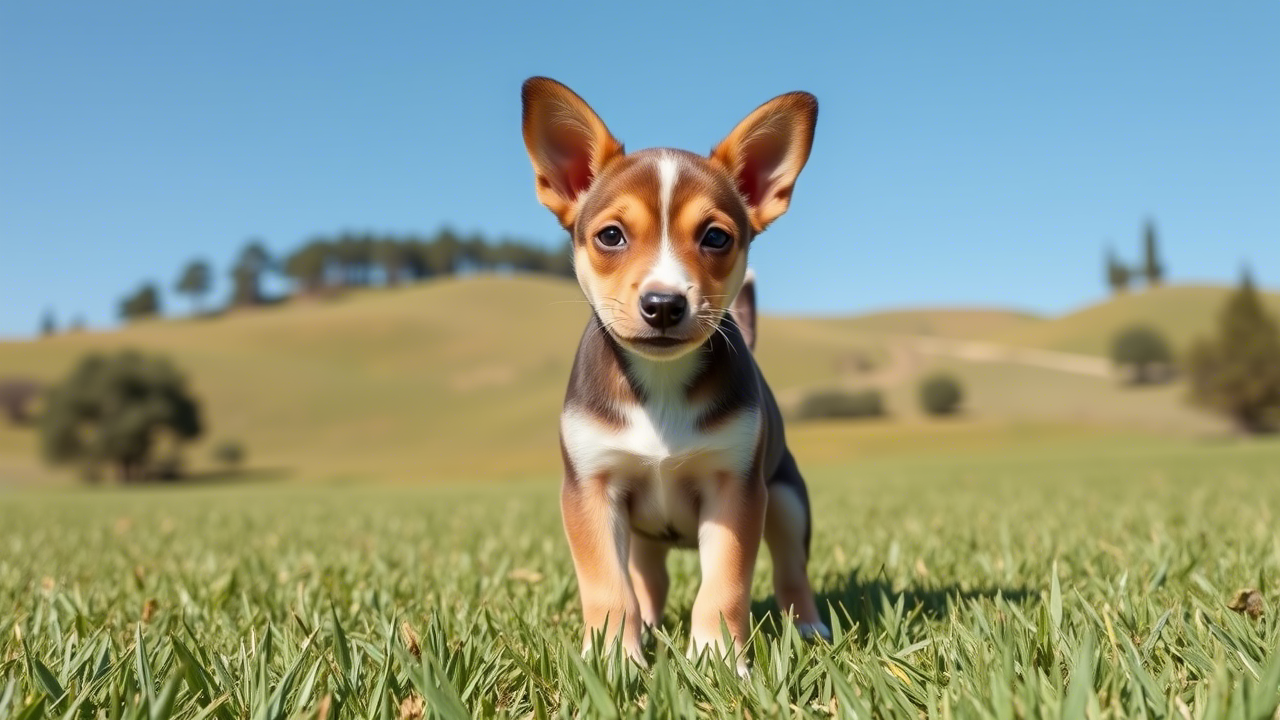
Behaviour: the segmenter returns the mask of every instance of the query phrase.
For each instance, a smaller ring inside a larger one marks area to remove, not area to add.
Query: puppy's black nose
[[[651,326],[658,329],[667,329],[679,323],[686,313],[687,307],[687,298],[682,294],[650,292],[642,295],[640,299],[640,306],[641,314],[646,322]]]

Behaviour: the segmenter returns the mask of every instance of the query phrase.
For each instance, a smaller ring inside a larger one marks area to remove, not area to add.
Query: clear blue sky
[[[555,242],[559,227],[537,202],[519,131],[519,85],[529,74],[551,75],[582,93],[630,149],[664,144],[706,151],[755,105],[785,90],[812,90],[822,102],[816,143],[789,214],[760,239],[752,253],[768,311],[838,313],[907,305],[982,304],[1058,313],[1102,296],[1101,257],[1108,237],[1136,261],[1141,221],[1156,217],[1173,280],[1232,281],[1247,259],[1264,285],[1280,283],[1280,2],[1250,3],[1009,3],[967,7],[968,3],[731,3],[647,2],[625,11],[608,3],[408,3],[397,5],[242,2],[88,3],[33,2],[0,4],[0,335],[30,334],[46,306],[64,321],[81,312],[93,326],[113,323],[118,298],[146,278],[162,282],[167,309],[186,309],[169,291],[184,261],[204,256],[219,266],[220,291],[228,286],[225,268],[247,237],[260,236],[274,252],[288,250],[312,233],[354,229],[430,231],[441,225]]]

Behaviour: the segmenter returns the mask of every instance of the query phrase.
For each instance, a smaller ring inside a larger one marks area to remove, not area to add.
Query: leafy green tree
[[[492,268],[494,263],[490,248],[483,237],[474,233],[461,243],[459,249],[460,262],[470,270],[476,270]]]
[[[322,240],[313,240],[297,250],[286,259],[283,269],[285,275],[293,280],[298,291],[305,293],[314,293],[324,286],[327,272],[334,250],[332,245]]]
[[[147,282],[133,294],[121,301],[119,311],[122,318],[130,321],[152,317],[160,313],[160,303],[158,290],[154,284]]]
[[[57,325],[55,316],[52,309],[46,309],[41,318],[40,329],[40,335],[47,337],[57,334]]]
[[[440,230],[427,246],[426,264],[434,275],[450,275],[456,273],[461,262],[461,241],[453,231],[447,227]]]
[[[411,281],[419,281],[428,277],[432,274],[427,262],[427,244],[421,239],[417,237],[411,237],[402,244],[402,276]]]
[[[1153,220],[1147,220],[1143,231],[1144,253],[1144,274],[1149,286],[1158,286],[1163,283],[1164,269],[1158,256],[1157,239],[1157,232]]]
[[[963,401],[963,390],[959,380],[947,374],[936,374],[924,379],[920,384],[919,393],[921,405],[927,414],[937,416],[950,415],[958,412]]]
[[[407,261],[407,250],[404,244],[392,238],[381,238],[374,242],[372,252],[373,262],[381,269],[385,284],[389,286],[398,284],[404,278]]]
[[[182,444],[198,437],[202,429],[199,405],[188,389],[185,378],[168,359],[126,350],[113,355],[94,354],[84,357],[67,378],[49,391],[41,422],[42,449],[47,460],[56,464],[80,464],[86,478],[99,479],[104,468],[114,467],[120,480],[127,482],[151,478],[178,467],[177,457]],[[156,448],[165,446],[169,452],[157,461]]]
[[[262,275],[273,267],[273,259],[260,240],[251,240],[241,252],[231,272],[233,283],[232,304],[236,306],[248,306],[260,304],[263,300],[260,285]]]
[[[1216,337],[1195,343],[1189,357],[1190,395],[1192,402],[1227,415],[1247,432],[1262,433],[1280,431],[1280,327],[1264,308],[1250,276],[1246,273],[1238,291],[1232,295],[1220,317]]]
[[[1113,341],[1111,357],[1116,366],[1127,371],[1129,380],[1135,384],[1151,384],[1172,378],[1173,354],[1164,336],[1156,329],[1143,325],[1137,325],[1126,328],[1116,335]]]
[[[558,248],[548,253],[544,261],[543,270],[551,274],[569,278],[573,278],[575,274],[573,263],[574,250],[571,240],[566,239]]]
[[[176,291],[191,298],[195,310],[198,314],[203,306],[203,298],[211,291],[212,273],[209,263],[203,260],[192,260],[185,268],[175,287]]]

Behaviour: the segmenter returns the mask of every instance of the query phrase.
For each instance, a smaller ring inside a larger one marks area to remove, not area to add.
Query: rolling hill
[[[332,301],[300,301],[212,318],[141,322],[113,332],[69,334],[35,341],[0,343],[0,376],[26,376],[54,382],[86,352],[131,347],[165,353],[179,362],[204,402],[210,430],[189,455],[195,468],[205,464],[210,444],[227,438],[243,441],[255,467],[284,469],[300,477],[334,480],[372,478],[415,479],[499,477],[558,472],[557,417],[565,380],[588,310],[575,283],[539,277],[482,276],[437,281],[400,289],[355,291]],[[762,317],[758,359],[785,406],[814,388],[876,386],[885,391],[892,419],[867,423],[793,423],[788,431],[802,460],[837,461],[894,445],[951,447],[983,442],[1010,428],[1067,427],[1089,431],[1197,434],[1221,431],[1221,423],[1185,408],[1179,387],[1130,392],[1112,381],[1003,362],[974,362],[927,355],[909,340],[913,334],[992,340],[1093,353],[1104,347],[1113,327],[1138,319],[1151,320],[1180,341],[1208,324],[1226,291],[1208,288],[1170,288],[1124,298],[1055,320],[993,310],[921,310],[848,318]],[[960,421],[928,422],[916,410],[915,381],[938,367],[960,376],[968,389],[967,417]],[[0,425],[0,479],[39,479],[48,474],[37,458],[34,431]]]
[[[989,339],[1014,345],[1099,355],[1108,355],[1112,339],[1121,329],[1138,324],[1147,325],[1160,330],[1179,352],[1185,350],[1195,338],[1211,334],[1218,316],[1232,290],[1223,286],[1165,286],[1119,296],[1047,322],[1012,327],[993,335]],[[1280,317],[1280,294],[1264,292],[1264,301],[1274,316]]]

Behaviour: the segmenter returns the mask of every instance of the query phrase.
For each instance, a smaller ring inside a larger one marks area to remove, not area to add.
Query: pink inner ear
[[[575,198],[588,187],[592,179],[592,175],[589,156],[585,153],[578,153],[567,159],[563,167],[568,191],[568,197]]]
[[[766,177],[762,172],[758,162],[752,154],[748,153],[744,158],[738,178],[739,191],[746,197],[749,206],[756,207],[763,201],[762,195],[763,191],[762,184]]]
[[[781,139],[767,136],[757,139],[744,149],[741,168],[738,177],[739,189],[747,199],[750,206],[757,207],[766,200],[765,196],[768,192],[768,181],[785,157],[786,145]]]
[[[577,133],[564,129],[551,138],[550,158],[558,173],[553,182],[559,192],[569,199],[573,199],[586,189],[592,180],[591,159],[588,141]]]

